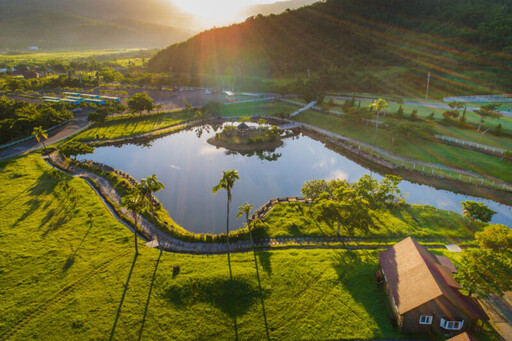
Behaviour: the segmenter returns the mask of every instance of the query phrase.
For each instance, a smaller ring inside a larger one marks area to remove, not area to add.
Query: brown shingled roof
[[[398,309],[399,314],[403,314],[441,296],[451,301],[454,305],[470,314],[476,318],[487,320],[487,316],[476,300],[463,295],[459,292],[460,286],[454,279],[450,271],[440,263],[436,257],[425,248],[417,243],[412,237],[405,239],[379,254],[380,263],[392,296]]]

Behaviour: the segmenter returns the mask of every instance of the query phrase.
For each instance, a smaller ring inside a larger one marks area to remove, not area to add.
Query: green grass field
[[[235,329],[241,339],[264,340],[267,330],[272,340],[361,338],[396,338],[400,336],[388,323],[384,291],[373,282],[377,263],[376,252],[327,250],[257,252],[259,279],[255,270],[253,253],[235,254],[230,258],[233,279],[230,279],[227,255],[208,257],[164,253],[141,246],[141,255],[133,262],[133,235],[110,215],[102,202],[84,181],[64,175],[54,179],[50,168],[36,155],[0,162],[0,178],[3,188],[0,198],[0,297],[0,310],[4,313],[0,323],[0,335],[9,332],[20,320],[29,315],[28,319],[13,339],[108,339],[117,317],[114,339],[136,339],[144,322],[142,339],[194,340],[199,339],[235,339]],[[180,265],[181,273],[173,275],[172,265]],[[260,293],[265,307],[264,316]]]
[[[298,108],[292,105],[287,104],[279,102],[274,103],[266,101],[265,102],[239,103],[228,105],[223,106],[222,111],[222,115],[226,117],[251,116],[260,115],[275,116],[281,113],[290,114],[297,110]]]
[[[400,240],[409,235],[419,239],[428,239],[432,241],[443,242],[456,239],[474,239],[474,233],[484,228],[482,223],[474,222],[454,212],[439,210],[429,206],[414,205],[409,207],[392,209],[393,210],[380,209],[375,212],[374,223],[375,227],[367,234],[357,231],[354,237],[387,240]],[[268,225],[268,237],[336,237],[336,227],[325,223],[315,212],[314,206],[311,215],[308,209],[310,205],[295,203],[280,203],[274,207],[265,220]],[[339,234],[343,237],[348,237],[347,232],[342,228]]]
[[[103,123],[95,125],[87,129],[74,138],[80,141],[105,140],[126,137],[152,131],[165,128],[185,122],[193,118],[193,114],[182,112],[170,112],[172,113],[153,114],[145,116],[133,115],[113,116]]]
[[[29,62],[42,62],[55,59],[62,61],[69,61],[79,59],[85,59],[93,57],[110,57],[123,56],[123,54],[132,54],[141,50],[139,49],[102,49],[98,50],[90,50],[52,51],[46,51],[44,52],[36,51],[13,53],[6,53],[0,54],[0,61]]]
[[[399,155],[413,159],[434,163],[438,163],[459,168],[472,170],[478,173],[487,174],[512,183],[512,176],[510,172],[512,165],[510,161],[501,159],[497,157],[466,149],[441,143],[431,140],[425,140],[417,138],[407,138],[406,143],[401,143],[397,146],[393,146],[392,141],[393,134],[388,130],[380,128],[378,132],[376,146],[380,147]],[[375,127],[371,125],[367,126],[350,122],[340,117],[335,117],[311,111],[305,111],[295,117],[298,121],[314,125],[341,135],[353,138],[368,143],[373,143]],[[426,123],[416,122],[419,124],[428,124]]]

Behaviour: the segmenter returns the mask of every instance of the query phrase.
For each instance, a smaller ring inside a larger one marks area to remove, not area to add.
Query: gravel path
[[[139,228],[144,234],[139,236],[145,240],[147,247],[159,247],[165,251],[181,253],[202,254],[202,255],[227,253],[227,243],[197,243],[182,241],[175,238],[161,231],[149,221],[141,215],[137,214],[139,224]],[[255,246],[260,250],[289,249],[385,249],[390,246],[386,244],[362,245],[346,245],[343,243],[354,242],[372,241],[371,240],[352,238],[339,238],[303,237],[301,238],[271,238],[255,240]],[[125,208],[121,207],[121,197],[106,179],[93,173],[75,166],[70,166],[66,167],[56,153],[51,156],[57,166],[71,175],[93,181],[97,184],[100,196],[106,198],[117,206],[117,210],[122,214],[131,218],[131,213]],[[252,250],[251,242],[247,241],[230,241],[230,252],[246,252]],[[444,244],[440,243],[433,245],[429,245],[429,248],[445,248]],[[115,214],[116,218],[128,227],[133,233],[133,228]]]

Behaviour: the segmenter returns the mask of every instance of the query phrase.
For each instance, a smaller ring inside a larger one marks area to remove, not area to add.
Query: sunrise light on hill
[[[203,20],[203,25],[206,26],[213,24],[224,24],[236,20],[243,10],[253,5],[262,4],[269,4],[277,2],[276,0],[245,0],[241,1],[237,0],[219,0],[215,1],[201,0],[172,0],[173,3],[185,12],[195,15],[201,20]]]

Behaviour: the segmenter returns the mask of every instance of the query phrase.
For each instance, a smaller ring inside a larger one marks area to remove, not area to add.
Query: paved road
[[[48,133],[48,138],[45,142],[45,145],[49,145],[57,142],[71,135],[84,129],[88,126],[88,121],[82,119],[78,120],[72,121],[58,130],[52,131]],[[3,159],[12,157],[38,149],[42,147],[42,143],[38,143],[35,138],[30,140],[16,145],[10,148],[4,150],[0,150],[0,159]]]
[[[448,109],[452,109],[446,104],[442,103],[426,102],[408,101],[404,101],[403,104],[408,105],[420,106],[433,108]],[[326,96],[326,98],[333,98],[333,100],[349,100],[353,97],[345,96]],[[374,99],[364,98],[360,98],[356,97],[355,100],[365,102],[372,102]],[[512,112],[508,111],[501,111],[499,112],[505,116],[512,116]],[[478,110],[480,107],[469,107],[468,105],[467,110],[472,111]]]

